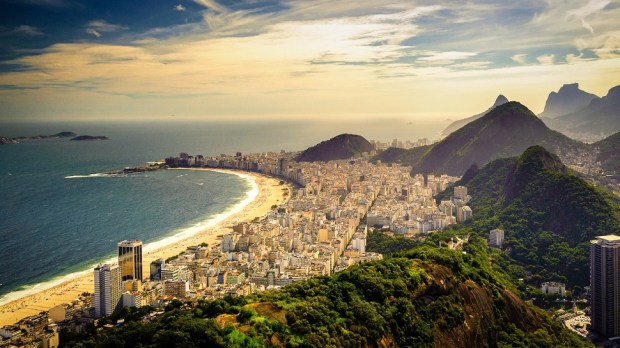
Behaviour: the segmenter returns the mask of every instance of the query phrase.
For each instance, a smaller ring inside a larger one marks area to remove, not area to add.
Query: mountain
[[[77,136],[70,139],[72,141],[83,141],[102,140],[107,140],[109,139],[105,136],[97,136],[83,135],[79,135],[81,136]]]
[[[437,247],[431,243],[381,260],[359,264],[331,276],[318,277],[293,283],[277,291],[266,291],[247,297],[227,297],[213,301],[195,300],[185,303],[175,300],[166,306],[166,312],[143,319],[153,308],[127,309],[109,319],[100,319],[98,326],[124,319],[120,327],[103,330],[89,330],[73,340],[62,341],[69,347],[169,347],[423,347],[592,347],[590,343],[571,332],[544,312],[519,298],[516,288],[500,267],[489,261],[486,241],[473,235],[465,246],[466,253]]]
[[[505,245],[511,257],[523,264],[541,281],[556,280],[568,282],[569,286],[584,286],[589,284],[589,241],[599,235],[606,235],[620,230],[620,199],[601,189],[596,188],[570,172],[562,163],[559,158],[540,146],[529,147],[520,157],[498,159],[478,170],[473,169],[456,184],[466,186],[471,197],[470,205],[475,215],[469,227],[486,235],[491,229],[500,228],[504,230],[506,238]],[[444,199],[452,193],[447,189],[438,199]]]
[[[412,173],[427,173],[457,175],[462,175],[474,162],[481,166],[497,158],[515,156],[520,154],[528,147],[534,145],[543,145],[554,151],[561,150],[566,152],[579,149],[584,145],[546,127],[544,123],[523,105],[517,102],[508,102],[495,108],[484,116],[472,122],[452,133],[441,141],[431,146],[416,162],[410,163],[413,167]]]
[[[595,139],[597,140],[610,135],[616,132],[620,131],[620,85],[612,88],[608,91],[607,95],[602,98],[593,99],[588,105],[579,110],[551,120],[545,119],[548,126],[572,137],[587,140]]]
[[[591,145],[599,150],[597,157],[597,162],[601,162],[601,167],[607,172],[612,173],[616,175],[620,175],[620,131],[600,141]]]
[[[544,110],[539,116],[541,117],[554,118],[578,111],[589,105],[591,101],[599,98],[597,96],[579,89],[579,83],[564,84],[557,92],[551,92],[547,99]]]
[[[334,160],[349,159],[360,155],[365,152],[369,153],[374,150],[374,146],[364,138],[362,136],[350,134],[342,134],[325,141],[305,150],[296,157],[296,161],[303,162],[328,161]]]
[[[442,132],[442,136],[446,136],[458,129],[475,120],[478,119],[486,114],[496,107],[508,102],[508,100],[504,95],[499,95],[491,107],[485,111],[481,113],[464,119],[458,120],[453,122],[445,128]]]

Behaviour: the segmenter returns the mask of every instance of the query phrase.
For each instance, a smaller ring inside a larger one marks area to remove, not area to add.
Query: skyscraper
[[[106,264],[97,266],[94,270],[94,281],[95,303],[95,317],[110,316],[120,305],[120,301],[122,296],[120,268],[115,265],[112,266]]]
[[[609,338],[620,336],[620,236],[611,235],[595,237],[597,238],[591,241],[590,250],[590,276],[591,298],[591,330]]]
[[[142,280],[142,242],[138,240],[125,240],[118,243],[118,262],[121,272],[121,278],[123,281],[128,280]]]

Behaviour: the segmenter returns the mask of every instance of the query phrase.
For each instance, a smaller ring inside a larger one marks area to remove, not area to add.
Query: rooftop
[[[606,244],[620,244],[620,236],[615,235],[611,234],[613,235],[597,236],[595,241],[594,239],[592,242],[593,243],[600,243],[602,242]]]

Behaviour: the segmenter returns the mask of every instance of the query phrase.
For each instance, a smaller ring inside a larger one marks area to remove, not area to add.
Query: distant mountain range
[[[595,97],[591,99],[589,103],[578,109],[562,115],[555,115],[553,119],[542,114],[544,122],[551,128],[577,139],[589,140],[596,139],[601,139],[614,133],[620,131],[620,85],[610,89],[607,94],[602,98]],[[555,98],[563,101],[567,103],[574,97],[572,93],[563,93],[561,88],[560,91]],[[581,98],[580,100],[584,101],[588,99]]]
[[[348,159],[359,156],[365,152],[369,153],[374,150],[374,146],[367,140],[361,136],[350,134],[342,134],[325,141],[324,141],[301,152],[296,158],[297,161],[302,162],[326,161]]]
[[[583,149],[585,145],[547,128],[543,122],[527,108],[518,102],[508,102],[497,107],[485,115],[455,131],[441,141],[425,148],[419,148],[405,151],[388,159],[383,152],[374,158],[386,162],[400,162],[404,164],[413,166],[412,173],[427,173],[457,175],[463,175],[467,169],[475,163],[482,166],[497,158],[517,156],[532,145],[542,145],[554,151],[561,149],[564,153],[570,151]]]
[[[456,185],[466,185],[472,198],[470,204],[475,214],[472,224],[474,230],[488,231],[495,228],[503,228],[506,234],[506,247],[512,250],[510,256],[529,267],[531,271],[545,279],[568,281],[570,285],[588,286],[588,241],[596,236],[620,230],[620,199],[604,190],[596,188],[571,173],[562,163],[559,158],[540,146],[532,146],[518,157],[498,159],[479,169],[472,167]],[[448,190],[437,197],[446,199],[452,192]]]
[[[458,120],[453,122],[445,128],[442,132],[442,136],[446,136],[462,127],[471,122],[485,115],[496,107],[506,103],[509,101],[505,96],[499,95],[496,99],[492,106],[485,111],[479,114],[468,117],[464,119]]]
[[[554,118],[572,113],[580,110],[587,106],[593,100],[599,98],[596,95],[580,90],[578,83],[574,83],[570,84],[566,84],[561,87],[558,92],[551,92],[547,99],[544,110],[538,117]]]

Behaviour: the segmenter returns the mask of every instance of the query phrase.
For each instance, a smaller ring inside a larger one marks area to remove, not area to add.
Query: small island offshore
[[[77,135],[76,133],[68,131],[63,131],[58,133],[50,135],[21,136],[19,137],[0,137],[0,145],[11,144],[17,144],[25,140],[36,140],[56,138],[72,138],[69,140],[74,141],[99,140],[108,140],[108,137],[104,136]]]

